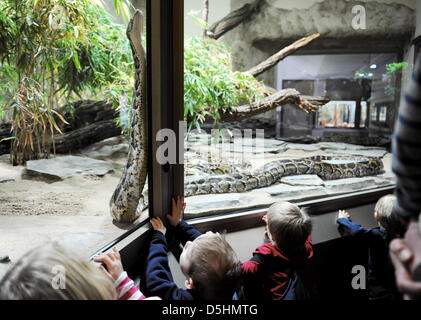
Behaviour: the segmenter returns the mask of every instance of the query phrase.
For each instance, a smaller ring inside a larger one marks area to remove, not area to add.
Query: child
[[[243,288],[244,299],[273,300],[279,300],[284,299],[288,287],[289,289],[294,282],[294,286],[301,282],[301,296],[295,293],[295,299],[305,299],[306,294],[302,285],[304,278],[303,270],[307,267],[307,262],[313,255],[311,236],[312,224],[310,218],[305,214],[295,205],[288,202],[278,202],[271,206],[263,220],[267,223],[267,229],[266,233],[269,241],[256,249],[253,253],[253,258],[242,264]],[[298,283],[297,277],[301,278]]]
[[[102,271],[92,263],[79,256],[75,253],[56,242],[50,242],[30,251],[12,266],[0,282],[0,300],[90,300],[141,299],[145,298],[142,294],[134,285],[123,270],[119,253],[115,248],[109,253],[98,256],[95,261],[105,263],[106,269],[101,266]]]
[[[378,224],[378,228],[367,229],[351,221],[350,216],[346,211],[340,210],[338,216],[337,223],[339,224],[338,229],[342,235],[357,235],[364,238],[368,244],[369,248],[368,277],[368,283],[369,299],[373,300],[386,299],[395,299],[399,298],[395,284],[394,273],[389,257],[388,250],[389,245],[392,239],[400,236],[403,227],[399,220],[392,215],[392,210],[396,200],[395,195],[386,195],[377,201],[374,211],[374,217]]]
[[[231,300],[238,285],[241,270],[240,263],[234,251],[224,238],[218,233],[208,232],[203,235],[184,221],[182,217],[185,205],[182,197],[178,197],[172,201],[172,215],[167,215],[170,225],[174,227],[175,236],[184,246],[180,259],[180,269],[186,277],[185,285],[187,289],[178,288],[174,281],[168,263],[167,250],[167,242],[165,237],[166,229],[161,219],[157,218],[150,220],[154,230],[152,237],[146,271],[146,286],[151,294],[156,295],[165,300]]]

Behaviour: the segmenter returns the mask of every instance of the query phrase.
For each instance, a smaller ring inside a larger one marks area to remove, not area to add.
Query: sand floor
[[[80,176],[52,183],[27,178],[24,173],[24,167],[12,167],[8,162],[7,156],[3,154],[0,158],[0,181],[7,180],[0,184],[0,252],[7,253],[12,261],[16,261],[27,251],[49,240],[59,239],[75,246],[84,256],[88,257],[144,219],[144,215],[133,225],[117,225],[113,223],[110,215],[108,202],[119,180],[121,173],[119,169],[114,172],[103,177]]]

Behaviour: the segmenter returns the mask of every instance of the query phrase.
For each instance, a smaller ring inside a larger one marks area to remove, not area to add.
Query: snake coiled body
[[[215,175],[208,175],[201,178],[186,181],[185,186],[185,197],[206,194],[236,193],[249,191],[258,188],[268,187],[279,181],[283,177],[295,175],[316,175],[324,180],[328,180],[359,177],[370,176],[379,174],[383,172],[383,164],[381,158],[371,158],[355,159],[344,157],[339,157],[316,156],[306,158],[287,160],[279,160],[271,162],[258,169],[251,172],[243,171],[234,172],[229,174]]]
[[[142,211],[146,206],[144,197],[142,193],[147,177],[147,139],[146,116],[146,53],[142,44],[142,40],[141,36],[143,31],[144,19],[143,13],[139,10],[137,10],[128,25],[127,34],[131,47],[133,55],[135,68],[135,90],[132,109],[131,128],[129,144],[129,151],[127,163],[119,183],[110,201],[111,214],[114,221],[121,222],[132,222],[137,219]]]

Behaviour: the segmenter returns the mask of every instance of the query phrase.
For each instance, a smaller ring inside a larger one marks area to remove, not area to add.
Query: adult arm
[[[400,108],[392,143],[393,156],[392,161],[392,169],[397,179],[397,184],[396,191],[397,201],[393,212],[399,216],[407,218],[412,217],[416,219],[421,211],[421,133],[421,66],[420,55],[412,77],[411,82],[403,103]]]

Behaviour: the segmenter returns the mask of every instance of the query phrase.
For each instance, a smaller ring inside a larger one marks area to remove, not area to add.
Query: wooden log
[[[55,136],[55,147],[57,153],[67,153],[114,136],[121,135],[121,128],[118,128],[115,123],[115,111],[110,104],[105,101],[97,101],[86,100],[82,101],[78,101],[70,105],[67,105],[61,108],[61,112],[69,123],[62,128],[64,134]],[[11,137],[11,123],[0,124],[0,155],[10,153],[11,140],[1,140]],[[72,108],[72,112],[68,111]]]
[[[298,50],[303,47],[307,45],[314,40],[321,36],[317,33],[306,37],[302,38],[296,41],[290,45],[282,49],[278,52],[256,66],[245,72],[247,72],[255,77],[261,74],[271,68],[275,66],[277,63]]]
[[[69,124],[63,127],[64,132],[66,132],[81,128],[96,122],[115,119],[116,115],[116,112],[112,105],[103,100],[99,101],[91,100],[81,100],[65,106],[59,109],[59,111],[64,117]]]
[[[247,19],[249,19],[251,16],[259,11],[262,4],[265,3],[265,0],[256,0],[253,2],[245,5],[239,9],[232,12],[220,20],[215,23],[208,29],[207,36],[214,39],[219,39],[222,35],[231,30]]]
[[[75,151],[92,144],[106,139],[112,137],[116,136],[121,135],[121,129],[116,126],[115,120],[106,120],[102,121],[96,122],[86,126],[54,137],[55,147],[57,153],[69,153]]]
[[[5,123],[0,125],[0,155],[10,153],[11,140],[5,140],[3,139],[7,139],[11,137],[11,124],[9,123]]]

